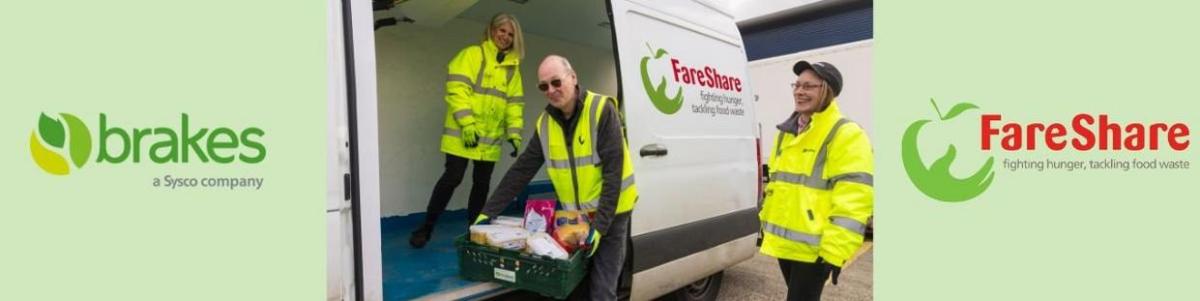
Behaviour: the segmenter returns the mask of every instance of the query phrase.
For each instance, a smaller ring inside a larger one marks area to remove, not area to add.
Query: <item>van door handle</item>
[[[657,144],[651,144],[647,145],[640,149],[640,156],[643,157],[651,156],[658,157],[665,156],[669,153],[665,146]]]

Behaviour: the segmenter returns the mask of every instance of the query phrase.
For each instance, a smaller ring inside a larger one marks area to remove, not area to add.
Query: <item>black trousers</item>
[[[788,288],[787,295],[787,300],[792,301],[819,301],[824,285],[830,274],[831,269],[825,264],[801,262],[783,259],[779,259],[779,264]]]
[[[491,175],[496,162],[480,161],[474,161],[446,153],[446,160],[444,172],[435,185],[427,207],[427,215],[424,223],[425,227],[433,227],[445,209],[456,188],[462,181],[469,161],[473,164],[472,185],[468,202],[467,224],[472,223],[480,213],[488,195]]]

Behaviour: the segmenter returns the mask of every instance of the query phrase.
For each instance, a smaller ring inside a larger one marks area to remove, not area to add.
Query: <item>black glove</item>
[[[838,285],[838,278],[842,269],[826,261],[822,258],[818,258],[818,263],[825,265],[826,269],[830,270],[831,275],[830,276],[831,281],[833,285]]]
[[[517,157],[522,138],[517,134],[510,134],[508,140],[513,148],[513,150],[510,154],[511,157]]]

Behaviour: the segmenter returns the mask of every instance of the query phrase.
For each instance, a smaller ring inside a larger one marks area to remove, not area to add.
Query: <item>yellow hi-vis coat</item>
[[[873,152],[867,136],[859,126],[843,118],[835,101],[823,112],[815,113],[806,129],[796,134],[782,130],[790,122],[795,129],[795,115],[783,124],[770,157],[770,178],[760,215],[764,239],[760,250],[763,254],[782,259],[813,263],[819,257],[836,266],[842,267],[862,244],[867,221],[873,211]]]
[[[445,100],[448,105],[441,142],[441,151],[467,159],[494,162],[499,160],[501,153],[501,142],[511,135],[520,135],[523,125],[523,90],[519,66],[519,58],[514,54],[507,54],[502,62],[497,63],[496,58],[499,50],[492,41],[488,40],[479,45],[475,45],[464,48],[449,64]],[[467,147],[461,137],[461,128],[468,125],[474,125],[478,132],[478,146],[471,148]]]
[[[560,124],[544,112],[539,116],[537,123],[537,131],[546,161],[546,170],[560,202],[566,210],[594,211],[599,207],[602,184],[601,160],[595,144],[599,122],[605,108],[616,107],[616,99],[588,91],[580,108],[576,108],[577,122],[573,137],[569,140],[564,139],[564,129]],[[627,144],[622,140],[622,146],[624,161],[621,175],[620,192],[615,213],[620,214],[633,210],[638,195],[634,180],[634,173]],[[608,101],[612,106],[604,105]],[[620,122],[614,119],[609,122]]]

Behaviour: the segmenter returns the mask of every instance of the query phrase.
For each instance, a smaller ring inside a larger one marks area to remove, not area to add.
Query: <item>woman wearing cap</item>
[[[777,126],[779,132],[770,155],[770,179],[760,215],[764,239],[760,250],[763,254],[778,258],[788,290],[788,300],[819,300],[825,281],[832,275],[832,283],[836,285],[839,273],[863,242],[866,223],[873,210],[873,156],[870,142],[861,127],[843,117],[835,99],[842,89],[842,76],[835,66],[825,62],[811,63],[801,60],[792,67],[797,80],[792,84],[794,111],[789,118]]]
[[[480,43],[463,48],[449,63],[445,99],[448,105],[441,137],[441,151],[446,153],[445,171],[435,185],[428,205],[426,218],[422,226],[412,233],[409,244],[418,249],[427,243],[438,218],[444,210],[455,189],[462,181],[468,162],[474,165],[472,184],[468,205],[467,223],[474,220],[481,210],[488,193],[492,171],[501,154],[501,145],[506,141],[514,148],[513,155],[521,142],[521,133],[523,126],[523,91],[519,64],[524,55],[523,35],[518,20],[510,14],[502,13],[495,15],[484,32]]]

